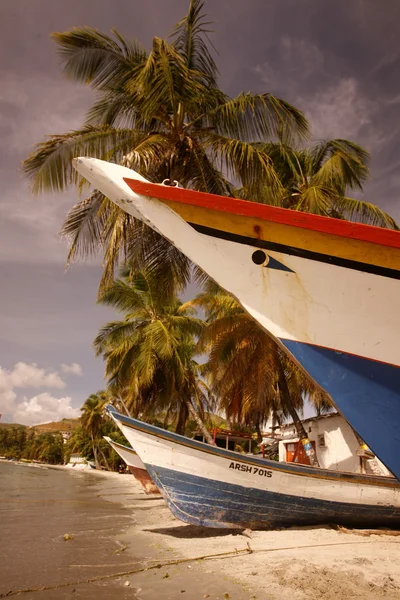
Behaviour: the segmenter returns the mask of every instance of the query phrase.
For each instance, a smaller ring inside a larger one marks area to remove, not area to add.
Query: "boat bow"
[[[397,341],[400,328],[400,233],[228,198],[150,183],[130,169],[95,159],[77,158],[74,164],[79,172],[126,212],[143,221],[169,240],[224,288],[235,296],[241,304],[297,361],[332,398],[335,405],[367,444],[396,476],[400,478],[400,346]]]

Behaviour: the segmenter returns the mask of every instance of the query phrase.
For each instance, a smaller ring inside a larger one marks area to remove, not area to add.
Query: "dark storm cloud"
[[[79,126],[92,100],[90,91],[67,80],[62,76],[55,45],[48,37],[51,32],[87,25],[107,32],[114,26],[124,34],[138,38],[148,49],[154,36],[166,37],[187,9],[188,0],[33,0],[15,0],[0,3],[0,175],[2,190],[0,209],[0,282],[1,288],[0,317],[0,366],[10,370],[17,361],[37,362],[48,368],[77,361],[83,368],[83,377],[67,385],[75,406],[79,406],[85,396],[102,386],[100,361],[94,362],[90,341],[109,314],[94,305],[100,268],[81,264],[64,275],[65,248],[57,234],[67,211],[76,200],[76,192],[32,198],[18,167],[35,144],[51,133],[61,133]],[[398,193],[400,182],[399,118],[400,100],[399,66],[400,2],[395,0],[209,0],[206,5],[214,33],[210,36],[218,51],[217,60],[222,88],[233,96],[241,91],[270,92],[287,100],[303,110],[311,122],[315,138],[346,137],[366,146],[372,155],[372,177],[365,190],[365,197],[383,207],[400,220]],[[10,403],[15,391],[6,390],[4,398]]]

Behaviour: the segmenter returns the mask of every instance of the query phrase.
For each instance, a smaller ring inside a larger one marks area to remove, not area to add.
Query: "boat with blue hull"
[[[314,468],[290,463],[280,463],[215,447],[169,432],[118,413],[109,405],[107,409],[136,450],[174,515],[184,522],[208,527],[245,528],[257,529],[296,525],[317,525],[334,523],[357,527],[400,527],[400,483],[395,478],[360,475]]]
[[[150,183],[131,169],[95,159],[80,158],[73,163],[80,173],[123,210],[146,223],[169,240],[241,303],[244,308],[277,342],[331,397],[336,407],[370,448],[396,477],[400,478],[400,347],[398,340],[400,329],[400,232],[233,199]]]

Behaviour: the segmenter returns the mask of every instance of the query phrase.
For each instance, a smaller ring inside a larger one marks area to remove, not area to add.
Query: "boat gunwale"
[[[133,192],[139,194],[156,198],[210,209],[214,211],[236,214],[240,216],[255,217],[262,220],[332,235],[385,246],[400,249],[400,231],[393,230],[365,224],[337,219],[305,212],[302,212],[240,199],[159,184],[139,181],[133,178],[124,177],[123,179]]]
[[[235,452],[214,446],[174,433],[126,416],[119,413],[113,410],[107,409],[110,412],[127,427],[141,431],[150,435],[210,454],[230,459],[234,461],[252,465],[262,466],[271,470],[295,475],[342,482],[393,488],[400,488],[400,481],[394,478],[384,476],[362,475],[355,473],[336,471],[303,465],[290,465],[290,463],[283,463],[253,456],[239,454]]]
[[[103,438],[107,440],[110,445],[114,445],[128,452],[137,456],[138,456],[136,451],[132,448],[128,447],[113,440],[108,436],[103,436]]]

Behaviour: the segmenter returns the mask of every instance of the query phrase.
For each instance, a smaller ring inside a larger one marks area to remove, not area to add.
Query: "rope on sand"
[[[59,584],[10,591],[6,593],[0,594],[0,598],[7,598],[15,595],[32,592],[63,588],[88,583],[92,583],[104,580],[132,575],[142,572],[180,564],[184,563],[217,559],[233,558],[240,555],[258,553],[264,553],[281,551],[334,546],[343,545],[366,544],[381,543],[377,540],[375,541],[362,541],[340,542],[304,545],[285,547],[261,549],[253,550],[247,541],[247,548],[232,551],[195,557],[158,562],[153,565],[149,565],[141,568],[105,575]],[[392,542],[385,543],[398,543],[394,541]]]
[[[131,575],[154,569],[158,569],[167,566],[171,566],[183,563],[199,561],[210,559],[220,559],[233,557],[239,555],[254,553],[249,544],[247,544],[247,548],[233,551],[191,558],[186,558],[160,562],[154,565],[142,567],[142,568],[93,577],[88,579],[84,579],[47,586],[42,586],[34,588],[28,588],[17,590],[12,590],[6,593],[0,594],[0,598],[7,598],[12,596],[31,592],[52,590],[89,583]]]

